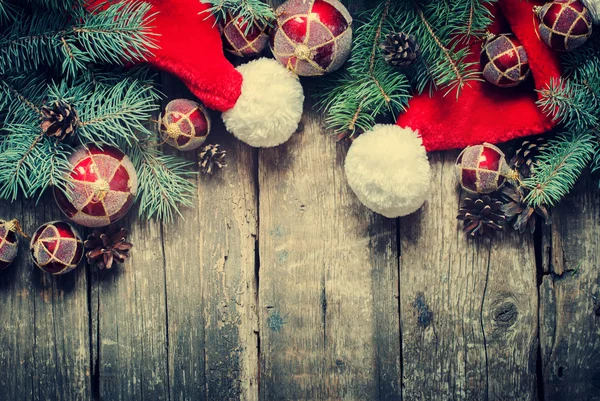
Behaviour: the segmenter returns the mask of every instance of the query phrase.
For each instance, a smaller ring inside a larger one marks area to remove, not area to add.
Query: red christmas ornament
[[[542,40],[553,49],[559,51],[571,51],[581,46],[585,43],[592,33],[592,17],[588,9],[578,0],[559,0],[540,6],[535,7],[534,11],[537,15],[539,19],[539,33]]]
[[[202,145],[210,132],[211,124],[210,118],[205,108],[200,103],[185,99],[176,99],[167,104],[164,115],[161,119],[160,132],[162,137],[165,142],[181,151],[193,150]]]
[[[14,219],[9,221],[0,220],[0,271],[11,265],[17,257],[18,251],[19,240],[17,233],[24,235],[22,231],[18,220]]]
[[[511,170],[509,167],[504,154],[500,149],[493,145],[485,143],[482,145],[478,145],[467,147],[458,157],[456,163],[456,171],[459,182],[466,191],[482,194],[488,194],[496,191],[505,184],[507,177],[511,176]]]
[[[64,214],[78,224],[88,227],[99,227],[106,226],[122,218],[132,206],[138,187],[137,175],[131,160],[122,151],[110,146],[105,146],[101,149],[90,144],[85,147],[81,146],[70,156],[69,161],[73,167],[69,177],[72,185],[67,186],[67,194],[56,188],[54,193],[57,204]]]
[[[352,36],[352,19],[346,8],[337,0],[288,0],[276,10],[277,18],[276,26],[271,35],[270,45],[275,58],[290,70],[301,76],[317,76],[332,72],[340,68],[350,55]]]
[[[67,223],[59,221],[47,223],[39,227],[32,238],[30,249],[34,263],[42,270],[53,275],[58,275],[67,273],[74,269],[81,260],[83,255],[83,243],[80,236],[74,228]]]
[[[520,41],[515,36],[501,35],[491,35],[486,42],[481,53],[481,60],[482,72],[487,81],[499,87],[505,88],[517,86],[527,78],[530,72],[528,57],[526,52]]]
[[[228,13],[222,31],[223,42],[225,50],[239,57],[253,57],[259,55],[267,47],[269,39],[268,32],[268,26],[265,24],[260,24],[256,22],[248,28],[248,22],[245,22],[240,16],[235,17]]]

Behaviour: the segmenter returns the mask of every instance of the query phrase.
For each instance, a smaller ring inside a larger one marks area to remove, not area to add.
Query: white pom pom
[[[594,24],[600,24],[600,0],[582,0],[584,5],[587,7],[591,14],[593,19]]]
[[[234,108],[223,113],[223,120],[227,129],[240,140],[254,147],[274,147],[286,142],[297,129],[302,115],[304,98],[303,89],[297,77],[275,60],[262,58],[236,68],[243,76],[242,92]]]
[[[416,132],[406,128],[401,128],[395,125],[376,125],[372,130],[358,137],[351,146],[345,162],[345,169],[348,183],[359,199],[364,205],[375,212],[390,218],[409,215],[419,209],[428,197],[431,178],[431,171],[426,152],[421,139]]]

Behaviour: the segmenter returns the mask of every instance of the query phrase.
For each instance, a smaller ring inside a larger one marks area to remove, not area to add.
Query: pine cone
[[[217,168],[221,169],[227,166],[224,160],[226,156],[226,151],[220,151],[220,145],[216,144],[209,144],[203,148],[199,156],[200,158],[199,164],[201,168],[202,174],[212,174],[216,167]]]
[[[520,147],[516,152],[510,162],[510,164],[513,168],[518,169],[525,178],[531,177],[533,167],[539,154],[547,147],[547,140],[543,137],[537,137],[523,141]]]
[[[125,229],[121,228],[116,225],[111,225],[106,228],[94,230],[88,237],[84,244],[85,248],[90,250],[86,254],[87,260],[89,264],[95,264],[102,269],[110,269],[116,259],[117,263],[122,263],[129,257],[129,250],[134,246],[125,240],[129,232]]]
[[[526,189],[520,186],[516,187],[512,185],[506,184],[501,190],[502,197],[505,202],[502,209],[508,221],[512,223],[514,229],[522,234],[528,228],[531,234],[536,230],[536,216],[541,217],[547,225],[550,220],[549,214],[547,208],[543,206],[535,208],[528,205],[525,201],[527,194]]]
[[[79,121],[77,112],[73,107],[73,106],[63,101],[57,101],[50,107],[46,106],[42,106],[41,111],[41,128],[43,133],[50,137],[55,137],[60,141],[73,134],[79,125]]]
[[[501,210],[502,202],[487,195],[479,197],[466,197],[459,211],[458,220],[464,221],[464,231],[473,237],[478,236],[486,236],[492,234],[494,230],[503,230],[506,218],[503,211]]]
[[[380,48],[383,52],[384,60],[390,65],[396,67],[406,67],[412,65],[420,55],[420,45],[416,42],[416,38],[414,36],[403,33],[391,33],[393,34],[388,34],[384,42],[380,44]]]

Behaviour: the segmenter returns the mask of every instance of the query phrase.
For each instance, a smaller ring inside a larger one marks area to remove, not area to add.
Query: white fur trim
[[[277,146],[287,141],[297,129],[303,112],[304,93],[298,78],[275,60],[262,58],[236,68],[243,75],[242,93],[233,109],[223,113],[223,120],[227,129],[240,140],[254,147],[272,147]]]
[[[582,0],[584,5],[587,7],[591,14],[594,22],[596,24],[600,24],[600,0]]]
[[[348,183],[359,199],[366,207],[378,213],[390,218],[405,216],[414,212],[420,208],[428,197],[431,178],[431,171],[425,148],[417,132],[394,125],[376,125],[372,130],[358,137],[353,143],[348,153],[345,163],[345,169]]]

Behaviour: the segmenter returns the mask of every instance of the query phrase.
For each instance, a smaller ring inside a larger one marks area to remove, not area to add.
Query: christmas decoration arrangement
[[[326,127],[340,138],[353,140],[344,165],[349,186],[366,207],[391,219],[416,212],[428,198],[431,172],[426,152],[465,148],[456,161],[457,182],[468,194],[457,214],[469,236],[487,235],[510,226],[520,232],[535,230],[538,221],[550,222],[550,210],[569,192],[585,167],[600,169],[598,141],[600,113],[600,36],[593,25],[598,22],[598,0],[526,0],[370,1],[356,14],[350,0],[286,0],[276,10],[261,0],[0,0],[0,199],[15,200],[18,196],[37,197],[51,189],[59,208],[71,222],[95,229],[85,243],[87,262],[108,269],[127,258],[132,245],[126,241],[127,231],[115,225],[137,201],[141,216],[171,220],[183,206],[191,206],[196,189],[189,179],[199,172],[208,176],[225,167],[226,152],[217,144],[205,144],[212,130],[209,109],[220,112],[227,130],[251,147],[274,147],[286,142],[297,131],[303,111],[304,93],[302,82],[316,79],[322,87],[316,94],[318,107],[326,114]],[[84,245],[74,227],[62,221],[43,224],[31,240],[32,257],[39,267],[54,275],[72,270],[83,256]],[[161,95],[148,66],[174,74],[184,82],[197,99],[172,99],[156,118]],[[17,253],[19,223],[0,221],[0,269],[9,265]],[[509,159],[495,144],[528,137]],[[198,166],[172,153],[198,151]],[[546,140],[536,136],[554,129],[559,132]]]

